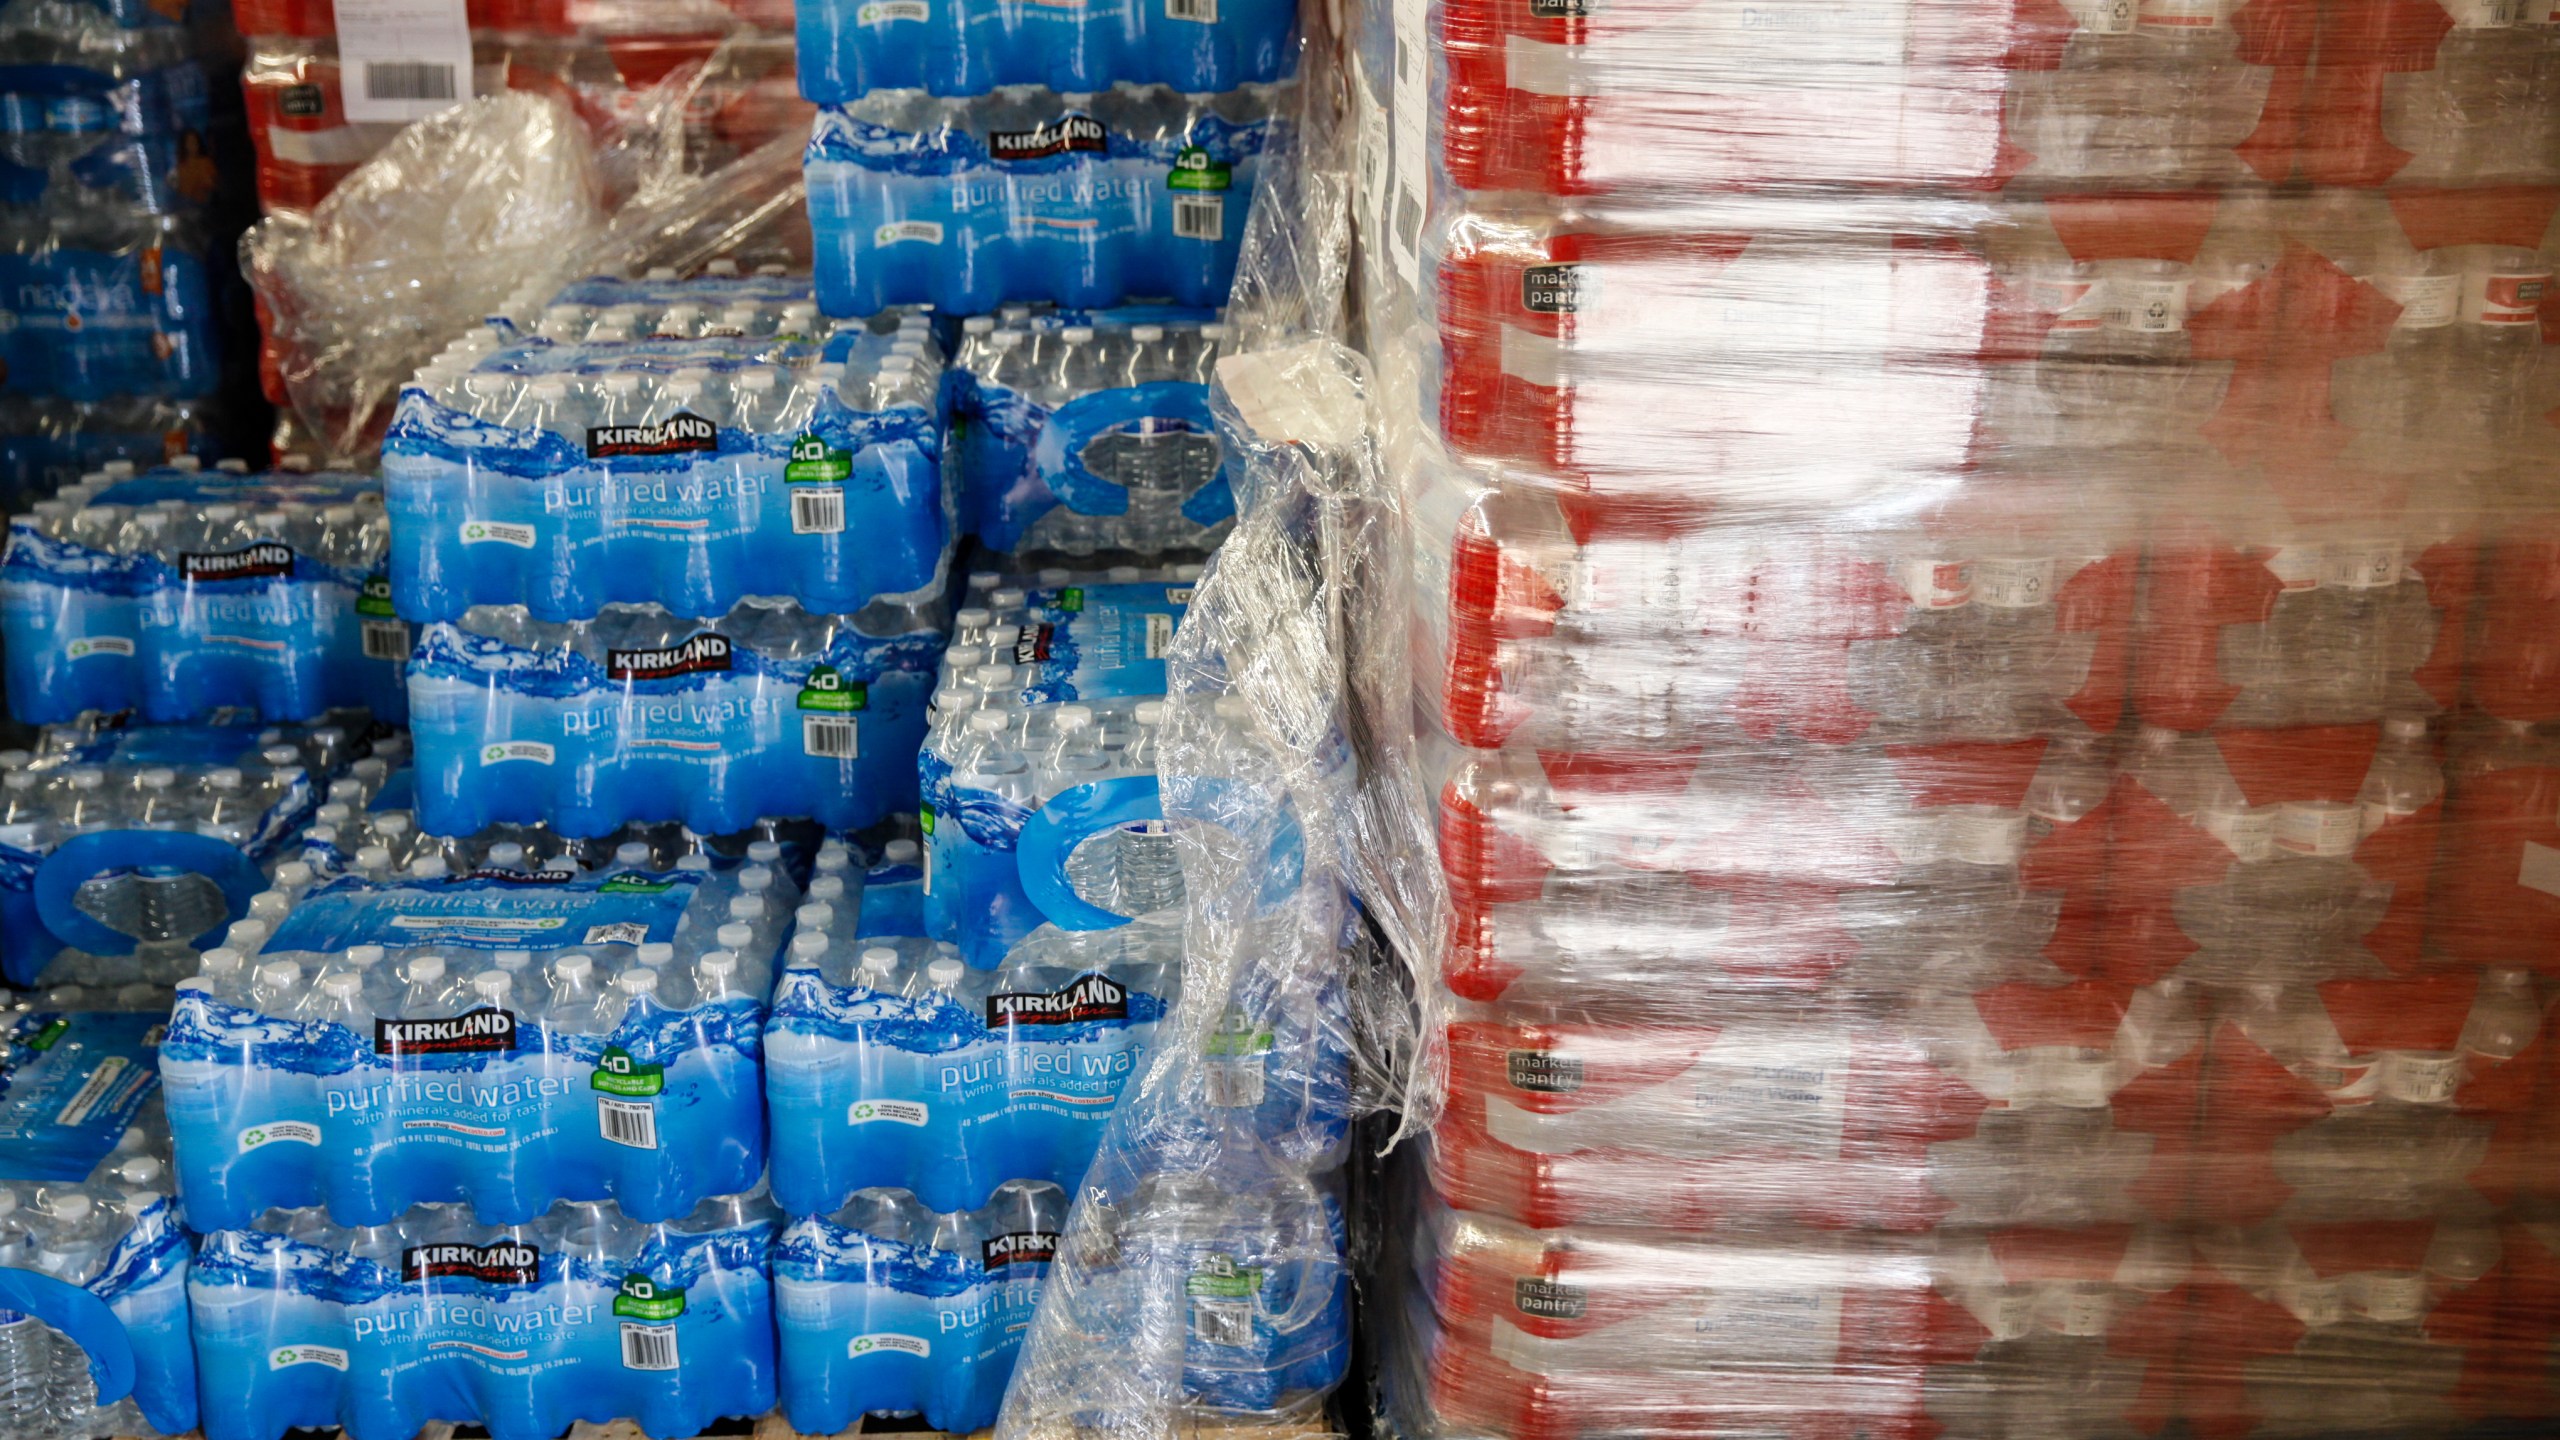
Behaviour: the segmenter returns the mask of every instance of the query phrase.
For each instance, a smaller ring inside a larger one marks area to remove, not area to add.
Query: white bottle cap
[[[651,848],[645,841],[625,841],[616,847],[613,858],[615,863],[633,867],[644,867],[652,861]]]
[[[734,921],[719,927],[715,933],[715,940],[721,947],[734,950],[741,949],[753,942],[752,926]]]
[[[593,963],[590,957],[582,953],[573,953],[562,956],[554,962],[553,970],[560,979],[574,983],[586,980],[592,974]]]
[[[300,966],[288,961],[276,961],[262,965],[256,973],[255,979],[263,988],[281,990],[294,985],[300,978]]]
[[[648,942],[637,946],[636,959],[641,966],[658,967],[670,963],[675,957],[675,946],[668,942]]]
[[[733,950],[722,949],[706,953],[698,963],[698,971],[707,981],[724,979],[734,974],[738,967],[738,959]]]
[[[827,950],[829,943],[828,938],[822,933],[809,932],[795,935],[791,943],[791,954],[796,961],[813,961]]]
[[[865,975],[884,976],[896,971],[899,961],[898,953],[893,947],[875,945],[866,948],[860,958],[860,966]]]
[[[779,861],[782,855],[782,847],[779,842],[771,840],[757,840],[748,845],[745,857],[751,864],[769,866]]]
[[[321,988],[324,994],[333,999],[343,1000],[353,998],[361,993],[363,982],[362,976],[348,972],[341,972],[330,975],[323,980]]]
[[[633,996],[656,993],[660,972],[646,967],[635,967],[618,975],[615,982],[618,989]]]
[[[407,978],[414,983],[430,982],[444,977],[446,965],[442,956],[430,954],[414,957],[408,962],[406,968]]]
[[[889,840],[884,848],[884,858],[891,865],[912,865],[918,863],[921,857],[921,848],[915,840],[904,838]]]
[[[927,975],[930,982],[937,987],[948,988],[957,984],[966,970],[961,960],[940,958],[930,962],[927,968]]]

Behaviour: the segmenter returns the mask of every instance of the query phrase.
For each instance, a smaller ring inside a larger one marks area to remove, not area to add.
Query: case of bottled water
[[[517,607],[475,607],[458,622],[426,626],[410,671],[412,719],[418,754],[420,824],[438,834],[470,834],[495,824],[543,823],[577,838],[603,835],[627,823],[675,820],[705,835],[735,833],[769,817],[808,817],[834,829],[859,829],[916,804],[912,756],[924,730],[933,663],[944,643],[932,608],[879,607],[853,616],[812,616],[791,600],[749,599],[708,621],[685,620],[653,606],[606,605],[594,619],[551,624]]]
[[[1228,331],[1212,311],[1145,305],[1079,312],[1008,305],[1001,314],[964,320],[951,374],[964,526],[991,550],[1088,557],[1101,550],[1144,557],[1207,552],[1231,521],[1235,505],[1208,406],[1209,378]]]
[[[991,1428],[1065,1221],[1067,1194],[1052,1183],[1017,1181],[1000,1186],[982,1208],[939,1214],[902,1189],[863,1189],[839,1210],[794,1221],[783,1232],[773,1257],[783,1413],[801,1434],[839,1434],[870,1413],[920,1414],[928,1425],[951,1434]]]
[[[1292,88],[1254,83],[1216,94],[1187,95],[1161,85],[1120,83],[1080,95],[1012,85],[969,99],[945,99],[912,89],[881,89],[821,110],[804,161],[819,305],[831,315],[868,315],[894,304],[930,302],[950,314],[983,314],[1005,301],[1047,300],[1066,306],[1111,306],[1142,296],[1213,308],[1228,298],[1261,157],[1280,142]]]
[[[754,1188],[765,1164],[761,1053],[774,964],[801,891],[780,841],[753,842],[740,862],[697,849],[671,861],[648,838],[627,838],[591,867],[553,838],[493,835],[465,841],[421,837],[384,810],[332,845],[356,844],[351,873],[320,879],[307,860],[287,881],[309,883],[302,892],[276,891],[273,917],[232,931],[181,987],[160,1061],[192,1220],[203,1229],[248,1228],[265,1209],[322,1206],[342,1225],[380,1225],[416,1205],[464,1203],[484,1222],[525,1222],[560,1201],[612,1200],[634,1220],[672,1220],[705,1198]],[[841,896],[851,859],[838,845],[818,874]]]
[[[185,1287],[191,1246],[169,1191],[167,1131],[160,1117],[152,1059],[159,1026],[153,1015],[33,1011],[22,1002],[9,1012],[0,1075],[8,1086],[0,1110],[10,1138],[0,1142],[0,1421],[12,1434],[93,1437],[188,1433],[198,1421],[197,1373]]]
[[[1145,699],[1164,690],[1163,654],[1189,600],[1194,579],[1143,580],[1144,569],[1125,567],[1092,578],[1067,572],[1032,577],[1028,588],[986,572],[974,575],[943,659],[919,759],[925,851],[924,934],[958,944],[967,963],[990,968],[1018,941],[1046,921],[1087,930],[1179,903],[1180,879],[1157,794],[1155,752],[1165,707]]]
[[[223,1402],[204,1411],[207,1440],[276,1440],[295,1427],[339,1427],[356,1440],[402,1440],[437,1420],[482,1425],[498,1440],[546,1440],[578,1421],[635,1420],[648,1434],[696,1435],[722,1416],[763,1414],[777,1398],[769,1261],[778,1218],[759,1192],[711,1198],[676,1218],[641,1223],[604,1201],[562,1202],[513,1224],[487,1223],[461,1205],[421,1205],[367,1226],[338,1226],[317,1210],[269,1211],[254,1229],[222,1229],[204,1236],[188,1281],[198,1350],[206,1374],[223,1377]]]
[[[22,724],[55,724],[87,711],[136,711],[145,721],[185,722],[232,710],[275,721],[304,721],[333,708],[360,707],[396,722],[407,706],[399,669],[410,649],[410,629],[393,614],[383,572],[388,531],[378,485],[358,476],[240,476],[171,468],[116,482],[74,504],[61,498],[38,503],[13,521],[0,567],[0,635],[6,638],[9,703]]]
[[[1296,68],[1296,7],[1281,0],[1162,0],[1161,4],[1130,0],[1051,13],[983,4],[862,4],[847,0],[814,0],[796,8],[801,94],[821,104],[849,103],[879,89],[921,89],[940,96],[974,96],[1008,85],[1040,85],[1064,93],[1093,93],[1121,82],[1164,84],[1187,93],[1210,93],[1285,79]]]
[[[394,736],[369,736],[371,717],[347,712],[306,727],[263,727],[251,722],[193,726],[133,726],[121,712],[45,729],[35,751],[0,752],[0,969],[14,985],[51,985],[46,1002],[68,1009],[167,1009],[167,987],[193,968],[194,948],[218,940],[226,923],[245,918],[268,870],[290,860],[298,832],[332,803],[363,803],[377,793],[405,744]]]
[[[878,596],[918,597],[935,584],[949,548],[951,502],[945,485],[941,353],[925,316],[887,317],[821,352],[806,337],[818,320],[808,301],[740,300],[716,312],[695,301],[569,301],[548,305],[530,340],[439,360],[404,391],[384,446],[385,496],[394,521],[388,576],[396,608],[415,621],[457,620],[472,605],[523,605],[543,621],[587,620],[604,604],[659,604],[686,614],[719,614],[749,595],[787,596],[820,613],[852,613]]]
[[[899,1188],[935,1211],[975,1210],[1009,1181],[1073,1185],[1083,1174],[1122,1087],[1144,1064],[1154,1034],[1176,997],[1180,979],[1179,927],[1167,917],[1103,931],[1041,930],[1015,946],[998,969],[971,970],[948,944],[907,937],[858,935],[850,918],[805,914],[790,944],[765,1040],[767,1102],[774,1131],[793,1138],[772,1155],[772,1181],[777,1202],[795,1216],[832,1213],[858,1191]]]

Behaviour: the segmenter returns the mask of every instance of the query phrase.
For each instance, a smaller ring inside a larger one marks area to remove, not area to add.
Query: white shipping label
[[[412,121],[425,118],[472,97],[471,43],[464,0],[334,0],[335,27],[340,59],[345,114],[350,121]]]

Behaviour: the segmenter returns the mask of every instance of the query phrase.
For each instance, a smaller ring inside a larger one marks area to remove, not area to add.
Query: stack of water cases
[[[186,1294],[190,1246],[170,1193],[167,1141],[152,1059],[161,1027],[157,1016],[31,1010],[22,1003],[0,1015],[0,1076],[8,1086],[0,1104],[8,1138],[0,1142],[0,1324],[0,1421],[14,1434],[86,1438],[189,1433],[197,1423],[197,1387]]]
[[[537,822],[585,839],[630,823],[679,821],[701,834],[735,834],[768,817],[807,817],[836,830],[870,826],[915,808],[914,760],[943,640],[941,585],[952,555],[941,376],[946,341],[926,313],[890,313],[819,336],[806,282],[769,275],[583,281],[529,311],[527,327],[503,321],[446,351],[403,392],[383,453],[392,529],[390,592],[396,611],[423,626],[409,678],[423,828],[442,835]]]
[[[1446,1090],[1409,1203],[1385,1348],[1389,1412],[1413,1436],[2253,1437],[2541,1433],[2556,1421],[2553,960],[2560,933],[2560,699],[2552,218],[2560,203],[2550,27],[2509,7],[2218,5],[1746,7],[1451,0],[1372,7],[1357,51],[1372,316],[1411,548],[1402,596],[1450,917],[1440,972]]]
[[[836,895],[858,911],[865,877],[852,852],[806,825],[769,826],[713,842],[666,824],[580,841],[541,827],[499,827],[467,839],[427,835],[396,799],[393,793],[322,806],[300,849],[180,986],[159,1059],[189,1225],[203,1234],[190,1284],[197,1351],[209,1372],[235,1378],[208,1435],[269,1440],[297,1426],[342,1426],[359,1440],[399,1440],[436,1421],[477,1423],[510,1440],[555,1436],[575,1421],[635,1420],[651,1434],[693,1435],[723,1416],[764,1414],[777,1399],[770,1258],[778,1217],[764,1196],[765,1136],[760,1057],[773,969],[805,893]]]
[[[214,454],[207,413],[217,381],[215,302],[230,268],[228,236],[236,233],[245,174],[224,175],[216,156],[229,157],[240,132],[238,100],[219,92],[229,75],[197,29],[224,25],[219,16],[190,17],[190,6],[110,0],[25,0],[0,13],[0,288],[9,324],[0,333],[0,498],[12,512],[111,458],[154,463],[178,453]]]
[[[993,551],[1145,560],[1213,545],[1235,510],[1207,408],[1207,376],[1227,338],[1222,318],[1257,174],[1285,140],[1298,46],[1294,6],[1285,0],[1122,0],[1071,6],[1022,6],[961,0],[803,0],[797,11],[801,93],[822,107],[804,162],[820,308],[845,317],[921,302],[967,319],[954,361],[953,412],[964,428],[962,525]]]
[[[870,1412],[919,1413],[936,1428],[963,1433],[993,1424],[1061,1230],[1068,1198],[1085,1173],[1122,1087],[1142,1069],[1181,979],[1181,872],[1158,795],[1155,754],[1164,717],[1165,653],[1200,567],[1153,570],[972,577],[939,673],[921,757],[923,852],[911,911],[820,896],[801,910],[767,1031],[767,1101],[775,1133],[793,1138],[772,1155],[774,1197],[795,1217],[776,1256],[786,1414],[801,1432],[835,1434]]]

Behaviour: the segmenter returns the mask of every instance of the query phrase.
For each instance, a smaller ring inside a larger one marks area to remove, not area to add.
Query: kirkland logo
[[[538,1280],[540,1253],[536,1247],[522,1242],[504,1241],[482,1246],[458,1243],[417,1246],[403,1250],[401,1272],[404,1283],[439,1278],[469,1278],[492,1284],[531,1285]]]
[[[467,872],[465,879],[492,881],[513,885],[563,885],[579,878],[575,871],[545,869],[536,871],[512,870],[501,868],[480,868]]]
[[[1107,149],[1107,131],[1099,120],[1081,114],[1069,113],[1055,121],[1024,131],[994,132],[989,135],[990,152],[996,160],[1026,160],[1067,153],[1101,153]]]
[[[715,632],[703,632],[672,648],[608,650],[606,672],[609,680],[655,680],[696,673],[724,672],[731,669],[732,645],[728,638]]]
[[[1055,1259],[1060,1236],[1056,1232],[1010,1232],[991,1238],[982,1243],[982,1268],[991,1272],[1016,1263],[1046,1265]]]
[[[296,555],[289,544],[268,540],[231,552],[181,552],[180,567],[183,579],[214,581],[290,576]]]
[[[587,451],[589,458],[605,458],[711,452],[717,450],[717,428],[712,421],[689,412],[680,412],[655,425],[589,427],[587,434]]]
[[[1022,665],[1045,663],[1051,658],[1054,626],[1046,622],[1024,629],[1015,642],[1013,653],[1013,663]]]
[[[517,1018],[509,1011],[484,1007],[454,1017],[422,1020],[377,1019],[375,1049],[377,1054],[491,1053],[512,1051],[516,1046]]]
[[[999,993],[988,995],[986,1004],[987,1024],[992,1028],[1032,1025],[1066,1024],[1096,1020],[1125,1020],[1129,1014],[1126,988],[1100,973],[1088,973],[1055,991],[1043,993]]]

